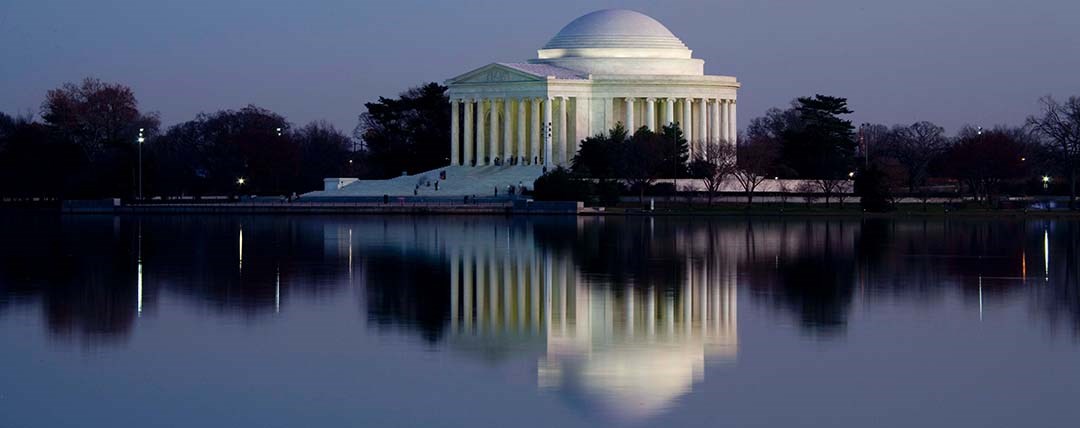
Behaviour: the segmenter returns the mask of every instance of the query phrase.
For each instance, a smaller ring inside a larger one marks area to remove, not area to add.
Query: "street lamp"
[[[145,141],[144,132],[144,128],[139,128],[138,136],[137,140],[138,146],[138,199],[141,200],[143,199],[143,190],[142,157],[142,146]]]
[[[1043,186],[1044,190],[1048,189],[1048,185],[1051,179],[1049,176],[1043,176],[1042,179]]]
[[[237,179],[237,184],[243,186],[241,185],[245,184],[245,179],[242,177],[241,177]]]
[[[278,137],[282,136],[282,128],[279,127],[275,129]]]

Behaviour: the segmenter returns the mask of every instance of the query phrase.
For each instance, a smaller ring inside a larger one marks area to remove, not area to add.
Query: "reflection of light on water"
[[[280,313],[280,266],[275,267],[275,313]]]
[[[1049,270],[1049,240],[1048,231],[1044,231],[1044,277],[1048,282]]]
[[[1021,274],[1022,279],[1026,281],[1026,250],[1022,250],[1021,269],[1021,270],[1022,276]]]
[[[978,291],[979,313],[979,320],[982,321],[983,319],[983,288],[982,284],[983,280],[981,274],[978,279]]]
[[[243,271],[242,270],[243,254],[243,234],[242,225],[240,226],[239,235],[239,241],[238,245],[239,249],[239,254],[238,258],[239,262],[239,270]]]
[[[450,313],[453,342],[470,350],[498,355],[531,348],[541,352],[536,373],[539,388],[559,392],[565,399],[579,401],[617,419],[639,419],[653,416],[671,407],[678,398],[692,391],[694,384],[704,379],[705,360],[733,361],[738,353],[736,291],[734,266],[726,266],[720,256],[710,260],[688,259],[686,276],[680,288],[627,286],[623,291],[584,282],[570,259],[553,254],[538,254],[529,243],[517,246],[507,253],[480,248],[450,249]]]
[[[141,221],[138,226],[137,237],[137,316],[141,317],[143,302],[143,269],[141,255]]]

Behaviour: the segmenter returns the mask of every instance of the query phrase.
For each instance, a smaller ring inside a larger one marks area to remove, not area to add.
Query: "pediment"
[[[446,84],[479,83],[527,82],[546,80],[546,78],[528,73],[497,63],[493,63],[461,75],[457,77],[447,80]]]

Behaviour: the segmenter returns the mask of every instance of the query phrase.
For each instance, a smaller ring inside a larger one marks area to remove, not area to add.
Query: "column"
[[[460,131],[459,126],[459,100],[455,98],[451,100],[451,158],[450,165],[455,166],[460,165],[460,160],[459,145],[460,141],[459,134]]]
[[[635,131],[634,116],[634,103],[635,99],[631,97],[624,98],[625,110],[625,120],[624,125],[629,133],[631,134]]]
[[[664,120],[663,125],[666,126],[671,125],[675,120],[674,108],[675,98],[665,98],[664,101],[665,107]]]
[[[690,159],[693,160],[693,156],[696,154],[697,150],[694,143],[691,123],[692,109],[692,99],[688,98],[682,98],[683,111],[682,118],[680,122],[680,129],[682,130],[690,148]]]
[[[579,96],[572,96],[565,99],[571,107],[566,110],[566,128],[567,148],[570,152],[567,159],[567,164],[574,159],[572,158],[578,155],[578,145],[581,144],[581,123],[578,119],[578,102],[582,98]]]
[[[730,126],[728,126],[728,119],[729,111],[731,111],[731,104],[728,103],[727,99],[720,99],[720,142],[727,142],[731,136],[727,134],[730,130]]]
[[[698,145],[703,148],[704,144],[707,143],[707,104],[705,99],[698,99],[697,103],[698,105],[698,113],[694,135],[697,140]]]
[[[569,113],[567,97],[559,97],[559,108],[558,123],[559,129],[557,138],[555,158],[553,160],[558,164],[566,164],[567,156],[568,140],[567,117]]]
[[[714,143],[718,143],[720,138],[720,111],[721,107],[720,100],[716,99],[712,100],[713,107],[711,112],[712,116],[710,124],[710,142]]]
[[[552,108],[553,98],[547,97],[543,102],[543,144],[543,165],[552,165],[552,139],[553,135],[552,130]]]
[[[491,160],[490,164],[494,164],[496,158],[502,158],[499,130],[499,123],[498,100],[499,99],[493,98],[490,101],[489,113],[490,119],[490,132],[489,136],[490,140],[490,154]]]
[[[541,127],[540,109],[541,105],[541,98],[535,98],[532,100],[531,111],[531,126],[530,155],[530,164],[536,164],[539,162],[540,150],[539,150],[541,135],[543,131]]]
[[[730,137],[729,144],[735,144],[738,136],[737,124],[736,107],[737,105],[736,100],[732,99],[733,100],[729,100],[729,114],[728,121],[730,129],[729,133]]]
[[[512,111],[512,98],[504,98],[503,101],[503,137],[502,141],[503,145],[502,156],[502,162],[508,165],[510,160],[514,155],[512,152],[513,130]]]
[[[525,106],[528,105],[529,99],[527,98],[524,98],[517,100],[517,155],[519,163],[525,161],[525,147],[528,143],[528,137],[526,136],[526,132],[529,128],[525,118]]]
[[[656,131],[655,120],[655,98],[646,98],[646,107],[645,126],[647,126],[650,131]]]
[[[477,102],[477,122],[476,139],[477,143],[476,158],[476,164],[479,166],[488,164],[485,160],[487,156],[485,132],[486,131],[485,120],[486,116],[484,106],[485,100],[480,98]]]
[[[474,120],[473,116],[474,110],[474,99],[470,99],[465,102],[464,133],[464,164],[468,166],[473,166],[475,159],[473,154],[474,140]]]

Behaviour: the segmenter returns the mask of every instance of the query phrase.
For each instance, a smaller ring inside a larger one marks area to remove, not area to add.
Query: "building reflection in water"
[[[685,259],[685,271],[676,284],[628,284],[622,287],[586,280],[569,252],[543,251],[529,232],[516,234],[507,228],[506,248],[485,245],[482,240],[468,240],[447,250],[450,267],[450,339],[454,344],[496,354],[521,349],[534,349],[538,353],[537,380],[540,389],[555,391],[591,409],[618,419],[636,419],[652,416],[666,409],[704,377],[705,361],[734,361],[738,348],[736,272],[734,261],[713,255]],[[465,233],[475,237],[484,233]]]

